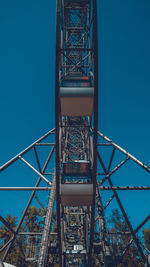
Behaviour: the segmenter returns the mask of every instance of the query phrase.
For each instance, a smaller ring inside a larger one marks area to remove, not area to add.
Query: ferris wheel
[[[15,230],[11,228],[1,215],[0,220],[12,232],[12,236],[4,246],[0,247],[0,253],[3,253],[3,262],[13,247],[18,235],[27,235],[26,255],[26,260],[34,266],[45,267],[54,265],[62,267],[69,267],[74,266],[87,267],[98,266],[103,267],[118,266],[122,261],[123,256],[127,253],[133,241],[139,253],[138,258],[146,266],[150,266],[148,255],[150,252],[144,248],[137,236],[137,233],[150,218],[149,214],[140,225],[134,230],[133,227],[118,194],[118,190],[150,190],[149,186],[114,186],[111,177],[126,164],[130,161],[144,169],[146,172],[150,173],[150,168],[128,152],[105,136],[98,129],[98,47],[97,0],[57,0],[56,27],[55,85],[55,128],[44,135],[1,167],[1,173],[16,161],[21,161],[37,175],[38,179],[34,187],[23,188],[27,190],[32,190],[32,193],[24,210],[21,218]],[[35,193],[39,191],[44,191],[48,192],[48,199],[42,232],[37,233],[21,232],[21,226],[24,219],[34,197],[42,207],[42,205]],[[112,232],[108,231],[105,216],[106,209],[111,204],[114,198],[120,209],[127,226],[128,231]],[[110,241],[110,235],[114,237],[123,235],[130,237],[125,248],[119,251],[117,256],[114,254],[113,245]],[[37,147],[47,147],[49,153],[42,170],[40,163]],[[38,171],[34,164],[28,163],[28,159],[23,157],[32,151],[34,152]],[[111,195],[107,202],[103,202],[102,193],[110,191]],[[46,171],[51,161],[53,166],[54,172]],[[106,148],[110,148],[110,154],[106,151],[102,150]],[[39,186],[42,180],[47,186]],[[11,190],[24,190],[22,188],[14,188]],[[8,190],[8,188],[1,188],[1,190]],[[4,266],[11,266],[0,262]],[[44,142],[48,137],[50,141]]]

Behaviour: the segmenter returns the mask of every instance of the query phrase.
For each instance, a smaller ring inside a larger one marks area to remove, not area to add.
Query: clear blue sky
[[[0,166],[54,126],[55,56],[55,23],[56,5],[55,0],[0,0],[0,90],[1,94],[0,101],[0,118],[1,122],[0,141]],[[99,60],[99,129],[107,136],[123,147],[142,161],[150,165],[150,58],[150,0],[98,0],[98,7]],[[125,202],[134,200],[138,204],[131,208],[127,204],[127,211],[129,215],[133,215],[133,221],[135,227],[148,215],[150,204],[150,192],[140,193],[136,193],[122,194],[124,203]],[[14,200],[14,205],[9,206],[10,193],[5,192],[0,192],[0,199],[5,200],[0,208],[0,212],[4,216],[9,212],[17,216],[24,206],[20,199],[20,195],[15,199],[11,193],[11,201]],[[126,180],[132,179],[140,185],[144,184],[150,185],[150,175],[145,177],[145,173],[140,171]],[[17,175],[14,170],[12,178],[6,176],[4,181],[0,180],[0,186],[9,186],[10,179],[19,186]],[[138,212],[142,208],[141,216]],[[24,174],[21,179],[26,179]],[[141,174],[137,178],[137,173]]]

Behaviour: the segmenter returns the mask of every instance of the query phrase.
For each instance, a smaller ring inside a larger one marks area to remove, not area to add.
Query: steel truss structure
[[[143,265],[148,266],[148,256],[150,253],[140,242],[136,234],[150,218],[149,214],[140,225],[134,230],[133,227],[118,193],[118,191],[127,190],[150,190],[150,186],[118,186],[113,183],[112,176],[118,172],[132,161],[150,174],[150,168],[98,131],[98,56],[97,33],[97,11],[96,0],[57,0],[56,53],[56,57],[55,120],[56,124],[54,129],[47,133],[1,167],[0,171],[3,175],[4,170],[19,161],[30,169],[39,177],[34,187],[0,187],[0,190],[25,190],[32,191],[31,195],[15,230],[11,228],[5,219],[0,215],[0,221],[8,228],[12,235],[9,241],[1,246],[0,253],[4,253],[2,261],[6,260],[7,256],[13,247],[14,242],[18,242],[18,236],[25,236],[29,241],[27,261],[31,261],[33,266],[37,266],[41,267],[52,266],[57,263],[61,266],[117,266],[129,249],[132,243],[135,243],[139,254],[138,256]],[[45,215],[44,225],[42,231],[38,232],[23,232],[21,227],[25,217],[31,204],[35,198],[42,208],[47,208]],[[115,199],[128,227],[128,232],[109,232],[105,215],[108,208]],[[112,245],[109,238],[113,235],[128,235],[130,239],[126,247],[121,251],[117,257],[113,255]],[[42,191],[49,195],[46,207],[41,202],[40,198],[36,194]],[[41,165],[40,150],[44,148],[47,150],[48,154],[42,169]],[[103,195],[108,192],[113,192],[106,204]],[[30,243],[30,238],[32,244],[33,236],[37,238],[36,248],[33,249]],[[34,153],[34,157],[31,157],[31,153]],[[106,152],[109,147],[110,153]]]

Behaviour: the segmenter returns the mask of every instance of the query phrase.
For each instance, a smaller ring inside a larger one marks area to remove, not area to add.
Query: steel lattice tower
[[[128,250],[133,240],[137,247],[140,258],[145,266],[148,266],[148,262],[141,244],[136,235],[139,230],[150,218],[149,216],[134,230],[118,194],[117,190],[150,190],[149,186],[141,187],[114,186],[111,176],[131,160],[149,173],[150,168],[98,131],[98,51],[97,28],[97,7],[96,0],[57,0],[56,50],[55,108],[55,129],[53,129],[1,167],[1,173],[15,162],[19,160],[29,167],[33,172],[39,176],[35,186],[31,188],[22,188],[22,190],[33,190],[16,229],[14,230],[10,227],[1,215],[0,219],[12,233],[12,237],[0,250],[2,252],[6,249],[3,260],[5,260],[20,232],[22,223],[32,201],[35,197],[40,202],[36,195],[36,191],[44,191],[49,192],[49,196],[46,215],[42,233],[21,233],[25,235],[35,234],[40,239],[40,245],[38,250],[36,250],[36,266],[43,267],[50,266],[49,259],[51,255],[56,255],[59,259],[59,266],[115,266],[120,262],[122,257]],[[131,234],[131,239],[121,255],[115,259],[109,239],[109,234],[104,212],[114,198],[115,199],[123,215],[129,230],[129,233],[116,233],[119,234]],[[49,151],[48,156],[44,164],[43,168],[41,168],[37,147],[47,147]],[[105,206],[102,200],[102,192],[111,191],[112,195]],[[32,150],[34,152],[38,171],[33,163],[29,163],[27,156]],[[106,150],[108,146],[111,150],[110,158],[106,152],[102,154],[102,149]],[[51,161],[54,169],[53,174],[47,171]],[[46,187],[40,186],[41,180],[48,185]],[[9,190],[21,190],[21,188],[9,188]],[[118,160],[114,160],[116,154],[119,153]],[[55,167],[54,164],[53,155],[55,155]],[[1,188],[1,190],[8,190],[8,188]],[[51,230],[55,227],[55,232]],[[52,241],[51,236],[55,236]],[[107,182],[106,186],[102,185]],[[28,248],[30,253],[31,247]]]

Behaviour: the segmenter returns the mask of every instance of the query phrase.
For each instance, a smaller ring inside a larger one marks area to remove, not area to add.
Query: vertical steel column
[[[61,234],[60,215],[60,173],[59,164],[60,166],[59,157],[60,153],[59,142],[59,122],[60,112],[59,93],[59,73],[60,53],[60,0],[57,0],[56,21],[56,49],[55,68],[55,135],[56,151],[55,156],[56,176],[56,195],[57,215],[57,229],[58,235],[59,255],[59,266],[61,267],[62,265],[62,257],[61,238]]]
[[[101,238],[102,245],[103,251],[104,266],[106,267],[110,267],[112,263],[111,258],[111,251],[109,246],[107,233],[106,224],[104,216],[104,211],[102,203],[101,196],[97,185],[96,192],[96,201],[98,213],[99,221],[99,227]]]
[[[39,256],[38,267],[45,267],[47,263],[48,257],[48,251],[49,243],[50,231],[52,219],[52,215],[54,203],[55,193],[56,181],[56,177],[54,173],[53,179],[53,183],[51,191],[49,196],[49,200],[48,203],[46,216],[44,226],[42,237],[42,239],[41,243]]]
[[[94,152],[93,172],[92,174],[93,182],[93,201],[92,205],[91,222],[90,244],[89,253],[89,266],[90,266],[92,250],[93,245],[94,231],[95,211],[95,207],[96,187],[96,182],[97,176],[96,178],[97,172],[97,141],[98,121],[98,48],[97,29],[97,1],[95,0],[93,0],[93,38],[94,58],[94,148],[93,146]]]

